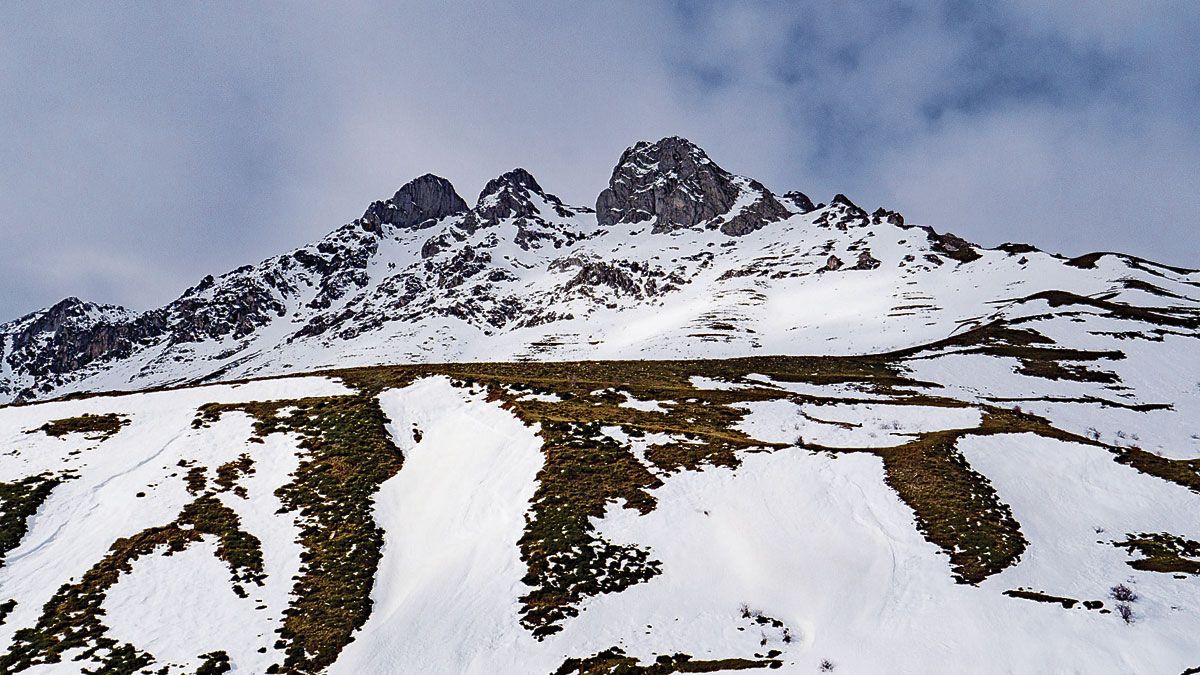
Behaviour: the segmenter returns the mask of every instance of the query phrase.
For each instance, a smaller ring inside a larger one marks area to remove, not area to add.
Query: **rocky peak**
[[[384,223],[407,229],[420,229],[431,226],[442,218],[466,212],[469,208],[448,180],[432,174],[426,174],[411,181],[400,188],[390,200],[373,202],[360,220],[365,229],[378,233]]]
[[[34,312],[4,326],[5,329],[22,331],[28,334],[47,333],[55,333],[63,327],[101,322],[114,322],[128,318],[132,313],[122,307],[110,305],[102,305],[83,301],[76,297],[69,297],[45,309]]]
[[[537,194],[544,194],[543,190],[532,174],[523,168],[517,167],[489,181],[479,195],[479,205],[493,197],[497,197],[504,194],[526,194],[531,192]]]
[[[835,227],[840,230],[845,231],[851,228],[864,227],[869,225],[871,221],[866,211],[854,203],[842,193],[835,195],[828,207],[824,208],[823,212],[813,221],[815,225],[823,227]]]
[[[800,213],[808,213],[818,208],[805,193],[798,191],[789,191],[783,195],[783,199],[789,201],[798,209]]]
[[[85,302],[76,297],[72,296],[60,301],[44,311],[43,318],[49,320],[59,320],[84,316],[93,305]]]
[[[474,213],[481,222],[493,224],[508,218],[535,218],[548,215],[541,212],[547,206],[563,217],[570,217],[574,211],[565,206],[557,196],[546,193],[531,174],[523,168],[516,168],[488,182],[479,197]]]
[[[761,183],[731,174],[714,163],[703,150],[686,139],[671,136],[654,143],[640,142],[625,151],[613,171],[608,187],[597,198],[597,218],[600,225],[654,221],[653,232],[668,232],[704,224],[719,228],[731,235],[745,234],[769,222],[786,218],[792,214]]]

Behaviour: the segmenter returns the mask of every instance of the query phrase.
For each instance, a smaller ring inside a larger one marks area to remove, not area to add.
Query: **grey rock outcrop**
[[[859,252],[857,263],[850,269],[861,270],[871,270],[879,268],[881,263],[878,259],[874,258],[870,251],[871,250],[863,250]]]
[[[830,255],[825,265],[817,271],[836,271],[842,268],[844,263],[835,255]]]
[[[420,229],[431,226],[442,218],[466,212],[469,208],[448,180],[432,174],[425,174],[402,186],[390,200],[373,202],[360,220],[365,229],[378,233],[381,223],[409,229]]]
[[[467,233],[499,224],[503,220],[512,220],[518,229],[514,242],[524,250],[546,246],[557,248],[574,243],[584,234],[564,225],[564,220],[592,210],[585,207],[568,206],[557,196],[546,192],[529,172],[522,168],[516,168],[488,182],[480,194],[476,207],[466,214],[459,225]]]
[[[543,215],[534,201],[535,196],[547,204],[561,217],[570,217],[577,212],[566,206],[557,196],[546,193],[531,174],[523,168],[516,168],[488,182],[481,193],[476,207],[473,212],[481,221],[492,223],[508,218],[536,218]]]
[[[976,249],[976,245],[951,233],[938,233],[931,228],[925,227],[927,237],[932,249],[944,255],[961,263],[968,263],[983,257]]]
[[[39,378],[44,386],[23,391],[0,391],[21,400],[31,398],[47,390],[56,377],[73,371],[92,363],[122,358],[129,355],[138,345],[162,335],[166,330],[163,311],[148,312],[140,316],[116,306],[94,304],[70,297],[48,308],[28,315],[0,327],[0,354],[4,354],[9,367]]]
[[[759,182],[735,176],[715,164],[700,148],[680,137],[667,137],[655,143],[640,142],[625,151],[613,171],[608,187],[598,196],[596,208],[598,223],[602,226],[653,221],[653,232],[661,233],[703,225],[716,227],[733,236],[746,234],[768,223],[788,218],[792,213]],[[752,198],[751,202],[735,213],[730,212],[742,197]]]
[[[789,191],[783,195],[783,199],[790,201],[801,213],[808,213],[818,208],[805,193],[798,191]]]
[[[884,222],[897,227],[905,228],[905,222],[903,217],[900,213],[880,207],[871,215],[871,223],[878,224]]]

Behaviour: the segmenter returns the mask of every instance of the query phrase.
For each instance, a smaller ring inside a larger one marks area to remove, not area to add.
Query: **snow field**
[[[247,443],[252,433],[251,419],[242,414],[229,414],[207,428],[190,428],[198,407],[209,402],[236,402],[349,393],[344,386],[324,378],[309,377],[185,389],[0,409],[0,427],[17,447],[18,456],[4,463],[0,480],[15,480],[41,471],[72,468],[79,476],[59,485],[29,522],[29,531],[0,569],[0,594],[19,603],[0,628],[0,643],[8,644],[17,629],[35,624],[46,601],[64,584],[77,579],[107,554],[114,540],[174,521],[183,507],[195,498],[186,491],[180,460],[189,460],[208,467],[210,481],[217,466],[246,452],[256,459],[256,475],[244,478],[250,500],[223,494],[223,501],[240,514],[243,529],[262,539],[269,577],[267,589],[249,586],[250,598],[242,601],[233,596],[227,566],[213,558],[220,571],[220,586],[241,603],[233,614],[243,642],[252,641],[254,648],[274,641],[264,612],[244,614],[261,597],[274,611],[285,605],[292,569],[298,569],[298,547],[291,542],[295,529],[269,519],[278,505],[271,486],[285,482],[293,465],[295,448],[285,440],[273,438],[264,445]],[[131,636],[162,630],[161,617],[173,611],[178,618],[211,610],[207,604],[185,606],[166,585],[151,598],[145,591],[161,584],[139,580],[144,573],[152,578],[170,568],[180,577],[209,572],[193,570],[197,556],[154,562],[159,556],[149,556],[136,562],[134,572],[123,576],[117,585],[133,584],[117,594],[118,629]],[[103,442],[86,441],[73,433],[61,439],[23,432],[52,419],[112,412],[128,416],[130,424]],[[62,452],[41,453],[42,449],[60,447],[90,447],[56,467]],[[129,598],[147,598],[144,614],[129,610]],[[212,597],[223,597],[219,587]]]

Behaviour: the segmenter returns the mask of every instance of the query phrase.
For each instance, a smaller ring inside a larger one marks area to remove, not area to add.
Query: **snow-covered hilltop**
[[[1176,289],[1150,299],[1194,309],[1198,274],[1112,254],[1069,261],[1020,244],[987,251],[951,235],[906,225],[899,214],[881,209],[869,213],[841,195],[819,206],[797,191],[778,196],[756,181],[724,171],[691,142],[675,137],[633,145],[623,153],[595,209],[567,205],[518,168],[489,182],[471,209],[446,180],[430,175],[419,177],[315,244],[216,277],[208,276],[167,306],[140,313],[71,300],[0,326],[0,400],[33,400],[79,391],[128,389],[378,363],[744,356],[756,354],[857,354],[916,346],[1005,315],[1013,301],[1050,291],[1139,303],[1159,284]]]

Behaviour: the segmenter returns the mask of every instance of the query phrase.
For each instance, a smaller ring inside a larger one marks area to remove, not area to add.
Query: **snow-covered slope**
[[[1200,664],[1200,450],[1195,366],[1150,369],[1120,392],[1103,388],[1080,372],[1047,380],[1051,362],[1100,359],[1077,351],[1025,352],[1027,371],[989,366],[1006,358],[939,345],[887,356],[799,359],[377,368],[0,408],[0,672],[102,672],[559,673],[663,673],[774,669],[790,673],[1179,673]]]
[[[1200,274],[1112,254],[1069,261],[1020,244],[987,251],[953,236],[905,225],[901,215],[881,209],[869,214],[841,195],[819,207],[798,191],[777,197],[758,182],[726,172],[683,138],[634,145],[623,154],[595,210],[565,205],[520,168],[491,181],[470,210],[446,180],[424,175],[313,245],[216,277],[207,277],[168,306],[139,314],[70,300],[0,327],[0,398],[27,400],[83,391],[114,390],[382,363],[635,358],[726,357],[759,354],[857,354],[913,347],[1028,307],[1012,301],[1052,290],[1140,305],[1179,307],[1195,319]]]

